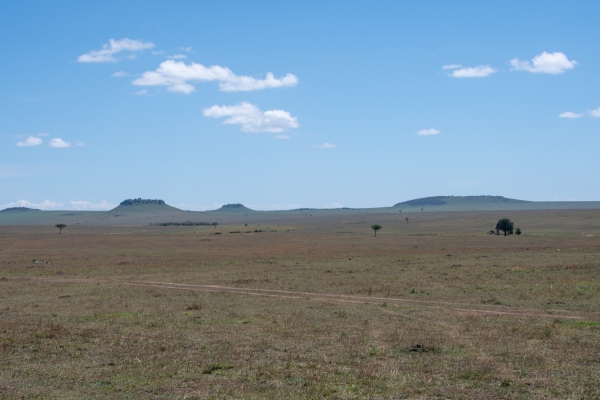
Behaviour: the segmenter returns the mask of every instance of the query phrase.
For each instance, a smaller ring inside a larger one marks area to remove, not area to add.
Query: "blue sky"
[[[109,209],[127,197],[158,198],[183,209],[202,210],[239,202],[256,209],[279,209],[303,207],[376,207],[425,196],[490,194],[530,200],[600,200],[598,153],[600,142],[600,55],[598,42],[600,3],[594,1],[462,2],[265,2],[48,2],[4,2],[0,7],[0,76],[0,208],[22,205],[47,209]]]

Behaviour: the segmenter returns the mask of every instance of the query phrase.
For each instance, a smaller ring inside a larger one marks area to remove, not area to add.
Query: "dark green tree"
[[[379,230],[383,227],[382,226],[375,224],[376,225],[372,225],[371,227],[374,231],[375,233],[375,237],[376,235],[377,230]]]
[[[515,234],[520,235],[522,234],[522,232],[520,228],[516,228],[515,233]]]
[[[497,223],[497,224],[495,229],[498,236],[500,231],[503,231],[505,237],[506,236],[510,234],[513,234],[514,228],[514,224],[510,219],[506,218],[501,218]]]
[[[216,222],[214,222],[209,225],[213,226],[215,229],[218,224],[217,222]]]
[[[62,231],[62,229],[68,227],[64,224],[56,224],[55,227],[58,228],[59,228],[59,235]]]
[[[409,222],[409,218],[407,217],[405,218],[407,223]]]

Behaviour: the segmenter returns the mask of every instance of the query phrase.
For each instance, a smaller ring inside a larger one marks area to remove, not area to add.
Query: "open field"
[[[68,226],[60,236],[52,226],[0,226],[0,398],[356,398],[600,398],[600,210],[547,210],[543,211],[347,214],[283,216],[260,220],[231,219],[215,228],[204,226]],[[486,234],[500,217],[510,217],[526,234],[505,237]],[[369,226],[376,223],[384,226],[375,238]]]

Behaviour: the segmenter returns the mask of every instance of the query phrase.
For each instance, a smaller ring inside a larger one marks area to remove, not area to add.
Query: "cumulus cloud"
[[[449,75],[456,78],[477,78],[486,77],[496,72],[496,70],[489,65],[481,65],[479,66],[456,69]]]
[[[219,81],[219,86],[221,91],[229,92],[259,90],[269,88],[288,87],[295,86],[298,82],[297,77],[289,73],[281,78],[275,78],[271,72],[267,73],[265,79],[258,79],[248,76],[240,76],[236,75],[228,68],[216,65],[208,67],[197,63],[186,64],[182,61],[166,60],[154,71],[147,71],[140,77],[133,81],[133,85],[146,86],[166,86],[169,91],[188,94],[195,91],[195,87],[188,82]]]
[[[17,200],[19,201],[12,202],[2,205],[0,205],[0,209],[10,208],[15,207],[24,207],[31,208],[40,209],[44,210],[55,209],[62,206],[62,203],[53,202],[49,200],[45,200],[41,203],[35,203],[25,200]]]
[[[37,146],[43,143],[42,139],[38,138],[39,137],[28,136],[26,140],[17,142],[16,146],[21,147]]]
[[[103,45],[102,50],[94,50],[78,57],[78,62],[91,63],[115,62],[118,60],[113,56],[116,54],[125,51],[130,52],[130,57],[135,57],[133,53],[146,49],[154,48],[156,46],[151,42],[146,42],[124,38],[125,39],[118,40],[110,39],[108,44]]]
[[[67,142],[60,138],[54,138],[50,140],[49,145],[50,147],[57,148],[67,148],[72,146],[70,142]]]
[[[234,106],[219,106],[215,105],[209,108],[203,109],[203,115],[207,117],[218,118],[228,117],[223,124],[239,124],[243,132],[268,132],[277,133],[298,127],[297,118],[291,116],[289,112],[282,110],[274,110],[262,111],[255,105],[246,102],[242,102]]]
[[[572,119],[579,118],[583,116],[584,115],[580,113],[576,113],[568,111],[569,112],[564,112],[560,114],[559,113],[559,118],[568,118]]]
[[[598,109],[592,110],[589,111],[589,114],[594,117],[600,117],[600,106]]]
[[[442,69],[457,69],[462,67],[462,65],[460,64],[450,64],[442,66]]]
[[[423,129],[416,132],[418,134],[416,135],[427,136],[432,135],[436,135],[441,133],[442,132],[438,130],[433,128],[429,128],[431,129]]]
[[[569,60],[565,54],[561,52],[550,53],[544,52],[542,54],[535,56],[531,61],[523,61],[518,58],[511,59],[510,63],[514,70],[519,70],[528,71],[534,73],[561,74],[575,67],[578,63],[574,60]]]
[[[103,200],[102,202],[98,203],[93,203],[86,201],[70,201],[70,208],[74,210],[81,211],[103,211],[112,209],[116,207],[116,205],[107,202]]]
[[[316,145],[315,147],[319,149],[332,149],[337,147],[337,145],[326,142],[320,145]]]

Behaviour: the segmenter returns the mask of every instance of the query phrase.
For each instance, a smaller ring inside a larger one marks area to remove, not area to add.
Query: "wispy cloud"
[[[94,50],[82,55],[78,57],[78,62],[93,63],[115,62],[118,60],[113,56],[119,53],[125,51],[130,53],[129,57],[134,59],[135,55],[133,53],[146,49],[154,48],[156,46],[151,42],[146,42],[124,38],[125,39],[118,40],[110,39],[108,44],[103,45],[102,50]]]
[[[102,202],[98,203],[93,203],[86,201],[70,201],[70,208],[74,210],[81,211],[103,211],[112,209],[116,207],[116,205],[107,202],[103,200]]]
[[[332,149],[337,147],[337,145],[326,142],[320,145],[315,145],[316,148],[321,149]]]
[[[24,147],[37,146],[42,144],[43,142],[41,138],[30,136],[25,139],[27,140],[17,142],[16,146],[20,147]]]
[[[49,134],[47,133],[38,133],[37,136],[44,137],[49,136]]]
[[[148,96],[150,95],[148,91],[148,89],[142,89],[144,90],[136,91],[133,93],[134,95],[143,96]]]
[[[236,75],[228,68],[216,65],[208,67],[197,63],[186,64],[182,61],[166,60],[154,71],[147,71],[140,77],[133,81],[133,85],[146,86],[166,86],[169,91],[188,94],[194,92],[195,88],[190,82],[219,81],[219,86],[221,91],[229,92],[259,90],[268,88],[289,87],[297,85],[298,81],[297,77],[289,73],[281,78],[275,78],[271,72],[267,73],[265,79],[258,79],[248,76],[240,76]]]
[[[176,54],[171,56],[167,57],[169,58],[174,59],[185,59],[188,57],[184,54]]]
[[[442,66],[442,69],[457,69],[462,67],[462,65],[460,64],[450,64]]]
[[[127,77],[132,75],[130,74],[125,71],[119,71],[112,74],[111,77]]]
[[[223,124],[235,124],[240,125],[243,132],[268,132],[277,133],[298,127],[297,118],[291,116],[289,112],[282,110],[274,110],[262,111],[255,105],[245,102],[232,106],[221,106],[215,105],[209,108],[203,109],[203,115],[207,117],[218,118],[228,117]]]
[[[275,135],[275,139],[285,140],[289,140],[291,139],[290,136],[286,135]]]
[[[67,142],[60,138],[54,138],[52,139],[51,139],[48,145],[51,147],[56,148],[68,148],[72,146],[73,145],[69,142]]]
[[[418,135],[423,136],[436,135],[441,134],[441,130],[440,132],[439,130],[432,128],[428,129],[423,129],[416,132],[417,134]]]
[[[572,112],[568,111],[569,112],[564,112],[560,114],[559,113],[559,118],[567,118],[572,119],[579,118],[583,116],[583,114],[579,113]]]
[[[514,70],[528,71],[534,73],[561,74],[575,67],[578,63],[574,60],[569,60],[565,54],[561,52],[550,53],[544,52],[534,57],[531,61],[523,61],[518,58],[511,59],[510,63]]]
[[[464,68],[456,69],[449,75],[456,78],[479,78],[486,77],[496,72],[496,70],[488,65],[480,65],[480,66]]]
[[[591,116],[596,117],[600,117],[600,107],[597,109],[588,111]]]

